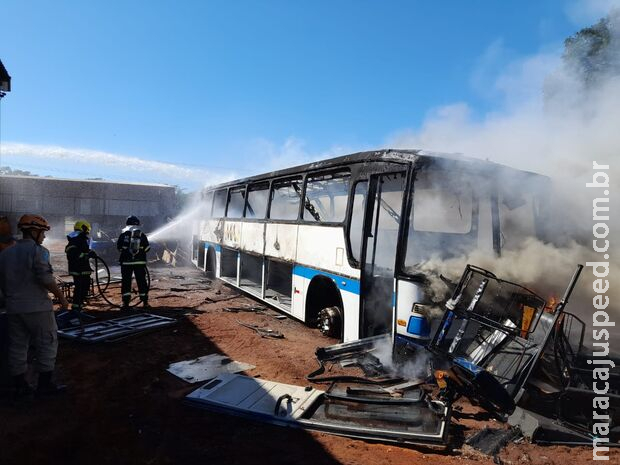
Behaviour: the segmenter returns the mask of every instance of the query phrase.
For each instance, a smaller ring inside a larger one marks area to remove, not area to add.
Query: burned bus
[[[204,209],[193,233],[193,263],[206,272],[305,323],[318,326],[323,333],[345,342],[382,334],[391,334],[404,339],[421,338],[430,333],[417,316],[420,309],[439,301],[436,286],[430,286],[428,263],[467,255],[475,250],[500,255],[503,251],[517,247],[527,237],[544,238],[545,200],[549,178],[481,160],[414,150],[381,150],[353,154],[242,179],[207,188],[201,194]],[[452,290],[448,282],[444,290],[446,298]]]

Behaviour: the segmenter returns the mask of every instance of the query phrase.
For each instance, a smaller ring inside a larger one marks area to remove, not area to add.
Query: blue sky
[[[285,165],[343,153],[381,147],[404,139],[398,135],[419,131],[442,109],[466,108],[466,118],[474,122],[505,111],[525,99],[520,93],[532,81],[533,94],[540,93],[540,80],[561,54],[563,39],[599,19],[615,1],[445,1],[441,2],[345,0],[283,1],[39,1],[3,0],[0,33],[0,57],[12,77],[12,91],[1,101],[1,164],[53,176],[170,183],[193,189],[202,183],[254,174]]]

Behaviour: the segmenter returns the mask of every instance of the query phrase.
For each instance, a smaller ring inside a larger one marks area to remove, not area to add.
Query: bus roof
[[[485,173],[495,173],[502,172],[534,178],[546,179],[546,176],[531,172],[520,170],[486,160],[469,157],[456,153],[447,153],[435,152],[413,149],[383,149],[379,150],[359,152],[338,157],[318,161],[239,179],[205,187],[204,190],[214,190],[243,184],[254,183],[275,178],[283,177],[316,170],[341,167],[356,163],[366,163],[375,161],[419,164],[448,163],[465,168]]]

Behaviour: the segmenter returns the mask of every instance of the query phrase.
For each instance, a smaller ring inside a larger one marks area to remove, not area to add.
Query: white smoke
[[[319,152],[315,152],[311,151],[306,148],[306,142],[302,139],[291,136],[286,139],[281,145],[265,139],[259,139],[252,142],[249,148],[250,153],[256,153],[256,160],[264,160],[266,164],[256,164],[256,174],[287,168],[351,153],[353,150],[343,146],[334,146]]]
[[[573,0],[566,6],[566,12],[575,24],[581,24],[585,21],[586,25],[593,23],[613,10],[620,7],[620,0]]]
[[[398,376],[411,381],[418,380],[426,380],[430,374],[431,353],[425,350],[418,351],[415,356],[400,360],[395,360],[393,352],[393,343],[388,335],[376,341],[371,354],[377,357],[387,372],[394,376]]]
[[[610,263],[610,310],[620,317],[620,263],[617,258],[620,253],[620,241],[613,240],[620,228],[620,216],[614,206],[619,198],[614,182],[620,178],[620,132],[617,125],[620,120],[620,61],[620,13],[616,10],[609,15],[610,42],[608,60],[614,73],[599,75],[594,82],[560,60],[560,51],[543,53],[513,62],[492,82],[491,91],[502,103],[498,109],[479,118],[465,103],[456,103],[433,110],[420,129],[404,131],[391,137],[388,146],[461,153],[548,175],[552,178],[554,210],[549,220],[553,233],[552,243],[546,244],[533,238],[528,239],[518,249],[504,253],[501,258],[489,257],[478,251],[464,257],[447,260],[432,259],[421,265],[421,269],[438,271],[453,279],[458,278],[467,262],[485,267],[499,276],[525,285],[547,297],[551,294],[561,295],[577,264],[589,261],[602,261],[602,256],[592,251],[592,201],[602,193],[585,187],[587,182],[592,182],[593,162],[610,165],[611,190],[610,201]],[[592,269],[585,269],[569,310],[583,316],[592,315]],[[581,2],[570,7],[599,11],[600,7],[620,2]],[[433,284],[440,289],[443,285],[439,281]]]

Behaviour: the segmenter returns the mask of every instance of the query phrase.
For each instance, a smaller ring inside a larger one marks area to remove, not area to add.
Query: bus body
[[[192,261],[201,269],[299,320],[320,327],[325,334],[347,341],[388,333],[400,338],[424,341],[426,335],[417,316],[440,300],[436,285],[431,284],[429,272],[433,262],[466,255],[476,250],[497,254],[518,244],[525,237],[541,237],[543,233],[547,178],[484,161],[411,150],[384,150],[358,153],[247,178],[207,188],[201,193],[204,210],[194,229]]]

